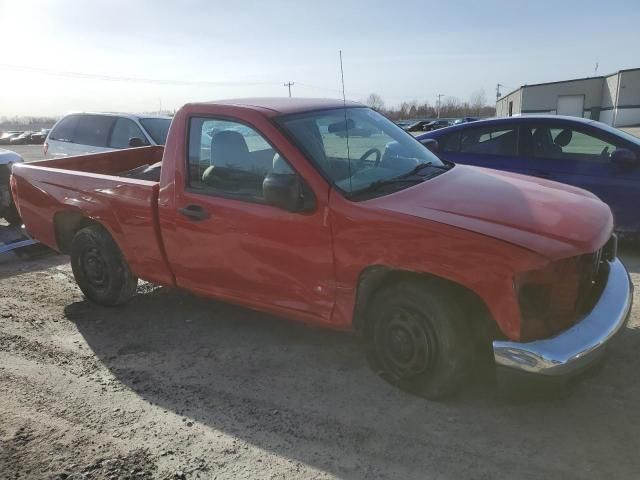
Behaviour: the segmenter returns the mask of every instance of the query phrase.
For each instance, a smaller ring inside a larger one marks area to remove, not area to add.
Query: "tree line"
[[[419,102],[416,100],[403,102],[396,107],[387,107],[381,96],[375,93],[371,93],[364,103],[392,120],[414,119],[421,118],[435,118],[439,115],[437,102],[432,104],[428,101]],[[478,90],[471,95],[468,101],[462,101],[456,96],[442,96],[439,108],[441,118],[453,118],[466,116],[481,117],[495,116],[495,106],[488,105],[484,90]],[[51,128],[56,121],[56,117],[35,116],[13,117],[0,116],[0,131],[17,130],[38,130],[42,128]]]
[[[9,131],[13,130],[22,131],[36,131],[45,128],[51,128],[57,120],[55,117],[37,116],[10,117],[2,116],[0,118],[0,131]]]
[[[458,97],[452,96],[442,96],[439,106],[437,101],[433,105],[429,101],[419,102],[415,100],[403,102],[397,106],[393,107],[387,107],[381,96],[375,93],[370,94],[365,103],[371,108],[381,113],[391,120],[398,120],[424,118],[434,118],[438,117],[438,109],[440,118],[452,118],[468,116],[477,117],[488,117],[495,116],[496,111],[495,106],[488,105],[484,90],[478,90],[471,95],[469,101],[461,101]]]

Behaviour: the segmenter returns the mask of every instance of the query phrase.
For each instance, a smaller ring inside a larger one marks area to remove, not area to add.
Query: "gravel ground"
[[[4,145],[0,147],[2,148],[14,151],[21,155],[25,161],[25,162],[29,162],[44,159],[43,145]]]
[[[512,404],[498,398],[488,370],[482,368],[459,397],[448,403],[435,403],[407,395],[385,384],[367,368],[360,345],[349,335],[306,327],[252,311],[143,283],[137,296],[127,305],[109,310],[86,302],[75,284],[66,257],[48,254],[25,262],[9,254],[0,257],[0,478],[32,479],[193,479],[197,478],[298,479],[320,478],[487,479],[495,478],[568,479],[636,478],[640,467],[640,415],[636,414],[640,396],[640,319],[637,308],[628,327],[613,344],[605,367],[568,390],[543,393],[528,402]],[[636,285],[640,282],[640,256],[637,251],[624,254]]]

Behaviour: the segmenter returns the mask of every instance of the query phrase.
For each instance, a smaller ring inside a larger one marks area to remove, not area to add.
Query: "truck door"
[[[256,130],[244,124],[227,120],[208,118],[191,118],[189,123],[188,176],[185,189],[177,189],[175,201],[177,210],[175,236],[182,247],[169,251],[169,259],[179,286],[208,295],[224,298],[286,314],[306,315],[312,320],[329,321],[334,301],[334,272],[331,234],[320,198],[313,213],[294,213],[266,204],[262,195],[262,183],[266,175],[275,168],[280,173],[294,173],[292,168]]]

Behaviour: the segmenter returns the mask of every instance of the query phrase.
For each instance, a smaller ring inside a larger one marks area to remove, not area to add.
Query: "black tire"
[[[427,281],[423,282],[405,281],[383,289],[375,295],[367,310],[367,357],[373,369],[386,381],[410,393],[434,400],[441,399],[456,393],[471,371],[475,350],[472,331],[469,327],[460,303],[441,283]]]
[[[22,225],[22,221],[20,216],[16,208],[15,204],[11,203],[4,213],[4,217],[7,222],[12,226],[18,226]]]
[[[71,264],[76,282],[86,297],[93,302],[105,306],[113,306],[122,304],[129,300],[135,293],[138,279],[133,275],[118,246],[105,228],[99,225],[92,225],[79,230],[74,236],[71,246]]]

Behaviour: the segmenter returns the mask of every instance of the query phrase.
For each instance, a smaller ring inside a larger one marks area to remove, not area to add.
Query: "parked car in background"
[[[11,139],[21,135],[25,132],[21,131],[8,131],[1,134],[0,135],[0,145],[6,145],[10,144]]]
[[[432,122],[432,120],[419,120],[421,121],[412,122],[403,129],[409,132],[415,132],[424,131],[424,127],[428,124]]]
[[[15,165],[10,185],[29,234],[49,247],[70,255],[73,273],[83,294],[96,304],[115,306],[133,297],[139,278],[329,328],[360,332],[374,370],[392,384],[428,398],[442,398],[465,384],[481,352],[492,351],[501,379],[507,382],[515,377],[562,380],[578,374],[602,357],[607,344],[626,324],[633,298],[629,275],[617,257],[611,210],[591,193],[568,185],[442,161],[379,113],[351,101],[295,98],[254,99],[187,104],[174,117],[166,148],[154,146]],[[356,129],[380,132],[348,143],[339,133]],[[205,134],[210,148],[202,149]]]
[[[0,218],[4,218],[10,225],[16,225],[21,224],[20,217],[14,204],[10,189],[10,178],[12,165],[19,163],[23,163],[23,158],[18,154],[12,151],[0,149]]]
[[[478,118],[472,117],[463,117],[461,118],[460,118],[453,120],[452,125],[456,125],[464,123],[468,123],[473,122],[478,120]]]
[[[455,162],[526,174],[553,180],[583,188],[592,192],[609,205],[614,213],[617,231],[636,236],[640,231],[640,209],[637,202],[640,198],[640,139],[617,129],[596,121],[574,117],[549,115],[502,118],[466,123],[416,137],[423,143],[435,139],[438,144],[431,143],[430,149],[436,150],[441,158]]]
[[[38,131],[40,132],[35,132],[31,133],[29,139],[28,143],[31,144],[43,144],[46,138],[47,135],[48,134],[42,131]]]
[[[9,145],[22,145],[29,144],[31,141],[31,136],[34,132],[29,131],[25,131],[18,135],[11,137],[9,141]]]
[[[55,157],[104,152],[110,150],[153,145],[164,145],[171,121],[171,117],[118,113],[73,113],[62,118],[54,125],[47,138],[44,145],[45,156],[51,156]]]
[[[451,124],[449,119],[438,119],[430,122],[429,122],[423,126],[422,130],[425,131],[431,131],[447,127]]]
[[[397,125],[401,128],[405,129],[413,123],[412,121],[404,120],[398,120],[394,122]]]

